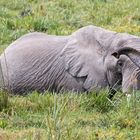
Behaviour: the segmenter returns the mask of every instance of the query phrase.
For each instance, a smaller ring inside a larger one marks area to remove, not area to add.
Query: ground
[[[97,97],[94,93],[88,95],[86,94],[75,94],[69,93],[59,94],[55,94],[47,92],[45,95],[41,95],[35,92],[26,96],[12,96],[2,91],[0,93],[0,140],[60,140],[111,140],[140,140],[140,96],[139,92],[135,93],[132,93],[132,97],[129,101],[122,93],[118,92],[112,100],[107,99],[107,90],[103,90]],[[3,52],[6,47],[13,41],[22,35],[29,32],[38,31],[58,35],[68,35],[75,31],[81,27],[92,24],[98,26],[111,30],[119,32],[125,32],[140,36],[140,0],[5,0],[0,0],[0,52]]]

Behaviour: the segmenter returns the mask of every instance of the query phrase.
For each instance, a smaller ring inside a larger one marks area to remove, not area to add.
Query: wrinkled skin
[[[127,34],[113,32],[94,26],[90,25],[82,28],[78,30],[71,35],[67,36],[55,36],[49,35],[42,33],[31,33],[23,36],[10,45],[4,52],[0,57],[1,65],[1,86],[7,89],[11,92],[15,94],[23,94],[35,90],[42,92],[48,90],[57,92],[64,91],[72,91],[81,92],[85,91],[89,92],[93,90],[99,91],[102,88],[110,87],[113,91],[118,90],[122,83],[123,89],[129,89],[133,84],[125,86],[125,83],[129,78],[135,75],[129,71],[131,71],[129,65],[134,65],[134,70],[136,66],[131,62],[127,56],[114,57],[113,52],[121,46],[124,42],[133,38],[138,38],[138,37]]]
[[[133,39],[129,40],[123,44],[121,48],[116,49],[112,54],[112,55],[118,59],[126,58],[125,59],[125,60],[128,59],[127,63],[125,64],[128,68],[126,72],[125,71],[125,76],[127,79],[124,84],[123,87],[124,87],[124,91],[128,93],[129,93],[133,90],[139,90],[140,88],[140,38],[135,38],[137,39]]]

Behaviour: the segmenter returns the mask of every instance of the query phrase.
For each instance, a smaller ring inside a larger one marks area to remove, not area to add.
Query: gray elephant
[[[58,92],[62,91],[89,92],[93,90],[98,91],[103,88],[110,87],[113,92],[119,88],[122,84],[123,91],[127,90],[133,86],[134,82],[130,82],[127,86],[125,83],[129,78],[134,76],[135,74],[130,72],[132,71],[128,65],[134,65],[134,70],[136,66],[131,62],[127,56],[118,58],[114,57],[113,52],[126,42],[129,46],[129,40],[132,40],[132,45],[138,37],[123,33],[118,33],[111,31],[106,30],[102,28],[91,25],[89,25],[78,30],[72,34],[68,36],[60,36],[48,35],[44,33],[40,33],[36,32],[25,35],[18,39],[9,46],[0,57],[1,67],[1,86],[5,88],[15,94],[23,94],[31,91],[36,90],[40,92],[47,90]]]

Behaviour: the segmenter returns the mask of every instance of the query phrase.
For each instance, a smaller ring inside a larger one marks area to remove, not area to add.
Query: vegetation
[[[120,93],[117,94],[112,101],[107,98],[107,90],[103,90],[97,97],[94,92],[91,94],[76,94],[72,93],[56,94],[47,92],[43,95],[34,92],[25,97],[8,95],[8,94],[0,90],[0,140],[12,140],[10,139],[19,140],[84,140],[122,140],[126,139],[131,140],[136,140],[140,139],[140,93],[132,93],[133,95],[131,99],[127,98]],[[0,53],[13,41],[22,35],[29,32],[38,31],[45,32],[49,34],[63,35],[67,35],[81,27],[92,24],[119,32],[126,32],[140,36],[140,0],[64,0],[0,0]]]

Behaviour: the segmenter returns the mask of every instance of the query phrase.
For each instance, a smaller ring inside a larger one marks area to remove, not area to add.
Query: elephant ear
[[[71,35],[70,39],[64,48],[62,52],[63,57],[64,55],[65,64],[65,68],[72,76],[77,77],[82,77],[86,76],[87,78],[85,82],[85,88],[90,88],[93,83],[96,79],[96,75],[94,74],[95,70],[95,67],[99,67],[100,63],[101,63],[100,61],[102,53],[102,49],[100,44],[95,38],[94,29],[92,26],[89,26],[82,28]],[[92,78],[93,76],[94,78],[94,79]]]
[[[116,57],[117,58],[121,57],[119,56],[121,55],[125,55],[129,57],[133,63],[139,67],[140,69],[140,48],[136,48],[136,49],[129,47],[123,47],[125,48],[121,48],[113,53],[112,55]]]

